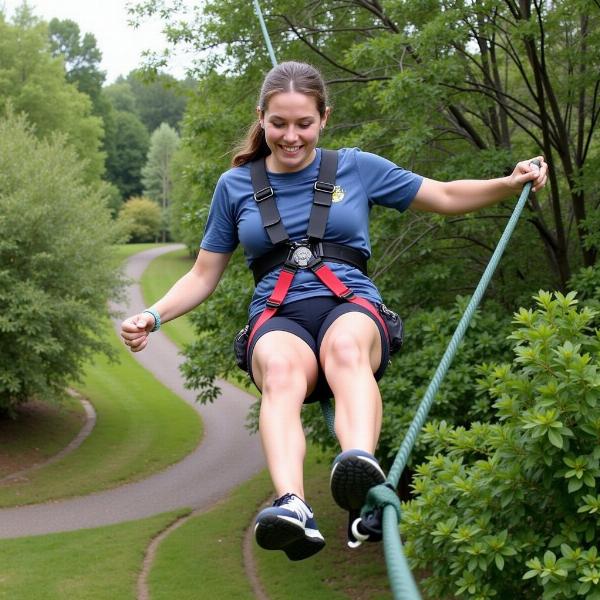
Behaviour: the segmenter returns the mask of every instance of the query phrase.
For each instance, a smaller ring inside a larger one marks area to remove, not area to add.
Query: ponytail
[[[244,138],[237,146],[234,151],[234,155],[232,161],[232,166],[237,167],[262,157],[268,156],[271,152],[266,142],[264,130],[257,119],[249,128]]]

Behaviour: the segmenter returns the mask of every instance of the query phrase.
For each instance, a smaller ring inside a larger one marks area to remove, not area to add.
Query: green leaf
[[[554,446],[558,448],[562,448],[563,446],[563,440],[562,436],[559,432],[552,428],[551,427],[548,431],[548,436],[549,440]]]
[[[494,558],[496,566],[500,571],[502,571],[504,567],[505,562],[503,556],[500,554],[496,554]]]
[[[530,579],[538,576],[539,572],[540,571],[534,570],[529,570],[523,575],[522,579]]]
[[[568,488],[568,493],[572,493],[580,489],[583,485],[583,481],[579,479],[572,479],[569,481]]]

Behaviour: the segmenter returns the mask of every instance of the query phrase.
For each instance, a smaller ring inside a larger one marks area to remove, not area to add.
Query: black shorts
[[[377,381],[382,377],[389,363],[390,353],[388,338],[379,321],[364,307],[332,296],[325,296],[301,300],[282,305],[274,316],[261,326],[255,334],[248,351],[249,374],[253,381],[252,370],[252,354],[256,343],[266,333],[272,331],[283,331],[290,332],[306,342],[314,353],[319,366],[319,352],[323,338],[328,329],[340,315],[350,312],[362,312],[371,318],[379,330],[381,341],[381,363],[374,375]],[[320,365],[315,389],[305,401],[305,403],[331,398],[332,394]],[[259,317],[259,314],[250,320],[250,331]]]

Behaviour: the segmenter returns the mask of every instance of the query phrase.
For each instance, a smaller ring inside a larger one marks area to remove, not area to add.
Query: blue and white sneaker
[[[349,511],[359,511],[363,506],[368,492],[370,488],[385,482],[385,475],[374,455],[362,450],[354,449],[343,452],[336,457],[333,463],[330,480],[331,493],[336,503],[343,509]]]
[[[265,549],[272,550],[283,550],[290,560],[296,561],[305,559],[320,551],[325,545],[325,541],[318,529],[311,507],[296,495],[288,493],[274,501],[273,506],[261,511],[257,518],[255,528],[255,535],[258,545]]]

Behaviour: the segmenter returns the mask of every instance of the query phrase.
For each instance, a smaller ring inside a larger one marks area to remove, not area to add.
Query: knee
[[[341,368],[346,368],[353,369],[359,367],[367,358],[367,354],[363,351],[357,337],[350,333],[344,332],[338,334],[331,342],[329,346],[327,360],[324,362],[330,366]]]
[[[262,369],[263,392],[271,392],[287,388],[292,384],[297,377],[299,370],[295,362],[290,356],[281,355],[272,355],[265,358],[262,365]]]

